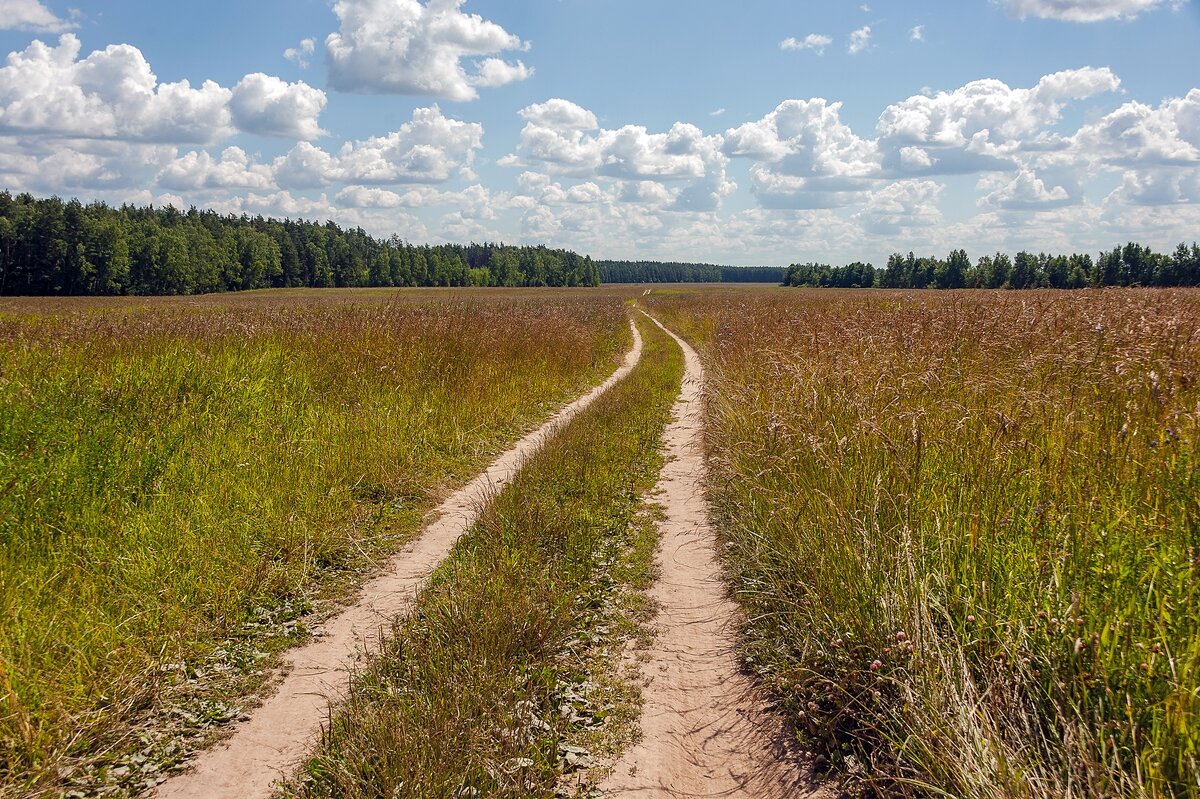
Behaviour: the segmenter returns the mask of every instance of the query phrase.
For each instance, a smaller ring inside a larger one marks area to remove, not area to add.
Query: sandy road
[[[655,497],[665,510],[657,559],[661,577],[650,593],[661,609],[655,623],[657,635],[642,666],[644,704],[641,743],[627,751],[600,790],[608,797],[755,797],[759,799],[824,795],[808,786],[807,776],[782,748],[783,732],[780,720],[766,710],[749,679],[739,671],[730,624],[737,611],[724,586],[704,494],[702,392],[705,372],[694,350],[655,320],[681,346],[685,356],[685,374],[673,421],[663,434],[668,460],[660,476]]]
[[[641,359],[643,344],[635,325],[631,324],[635,344],[620,367],[603,383],[568,406],[523,439],[434,511],[436,520],[417,539],[393,557],[384,573],[367,583],[355,604],[328,622],[314,641],[289,653],[285,663],[288,673],[276,692],[224,742],[201,754],[192,764],[192,768],[160,785],[153,795],[161,799],[269,799],[279,778],[290,776],[316,741],[331,706],[344,693],[350,672],[368,650],[378,645],[380,634],[394,618],[407,611],[421,586],[475,521],[480,507],[494,490],[506,483],[549,437],[627,375]]]

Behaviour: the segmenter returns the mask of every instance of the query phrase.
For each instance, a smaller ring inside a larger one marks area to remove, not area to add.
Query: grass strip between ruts
[[[590,653],[613,633],[603,610],[648,572],[653,546],[647,544],[642,497],[654,484],[661,465],[661,436],[682,380],[683,362],[679,348],[654,326],[639,321],[647,348],[636,370],[550,441],[499,495],[433,578],[412,615],[395,623],[389,642],[354,684],[348,700],[334,713],[323,741],[288,792],[302,797],[481,796],[553,796],[563,773],[589,765],[588,753],[568,743],[612,709],[588,706]]]

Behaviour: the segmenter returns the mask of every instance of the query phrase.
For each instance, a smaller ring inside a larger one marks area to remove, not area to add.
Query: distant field
[[[418,528],[422,515],[449,486],[463,481],[531,424],[612,370],[629,343],[625,310],[611,294],[444,291],[267,292],[199,299],[7,300],[0,302],[0,619],[0,787],[37,786],[74,760],[129,746],[129,723],[149,717],[203,724],[229,715],[224,693],[252,688],[236,679],[257,669],[268,655],[303,634],[302,619],[316,599],[335,597]]]
[[[1200,293],[1183,291],[986,294],[902,292],[726,292],[665,292],[646,298],[655,313],[703,347],[711,368],[708,411],[713,490],[735,593],[748,612],[744,657],[779,697],[820,766],[870,794],[974,796],[1200,796]]]

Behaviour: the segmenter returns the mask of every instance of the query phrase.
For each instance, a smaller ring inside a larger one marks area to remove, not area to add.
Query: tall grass
[[[642,364],[555,437],[492,502],[422,595],[413,616],[400,621],[375,663],[356,681],[345,705],[333,716],[322,745],[289,792],[300,797],[553,797],[561,773],[590,763],[590,753],[568,741],[583,728],[592,727],[615,709],[598,701],[599,683],[591,678],[588,653],[611,632],[613,605],[649,571],[655,537],[639,514],[640,495],[653,485],[660,464],[659,441],[682,377],[682,353],[659,329],[642,323],[646,346]]]
[[[1200,796],[1200,295],[1191,292],[1125,291],[1058,294],[807,293],[663,297],[656,310],[700,340],[710,363],[709,440],[714,489],[734,590],[749,612],[745,659],[771,686],[819,761],[857,791],[890,795],[978,797]]]
[[[312,599],[335,596],[418,528],[424,511],[552,409],[609,372],[628,344],[621,304],[600,298],[472,295],[467,301],[432,295],[330,295],[265,295],[228,302],[64,303],[6,302],[0,324],[0,733],[0,793],[52,788],[76,760],[94,760],[130,744],[130,724],[168,712],[174,686],[205,681],[204,671],[248,669],[301,633]]]

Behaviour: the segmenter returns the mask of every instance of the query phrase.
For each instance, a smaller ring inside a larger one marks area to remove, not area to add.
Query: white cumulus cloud
[[[338,155],[339,175],[342,182],[369,184],[425,183],[443,182],[470,167],[476,151],[482,147],[483,125],[446,118],[437,105],[413,110],[413,119],[391,134],[345,144]]]
[[[338,178],[338,163],[335,157],[309,142],[301,141],[285,155],[275,159],[272,166],[276,182],[283,189],[312,189],[326,186]]]
[[[683,211],[713,210],[737,186],[726,179],[727,156],[722,152],[722,137],[705,135],[697,126],[677,122],[666,133],[653,133],[639,125],[626,125],[617,129],[601,129],[594,113],[571,102],[556,98],[543,103],[529,106],[519,112],[526,124],[521,133],[517,152],[500,160],[501,165],[533,167],[551,173],[589,179],[603,178],[624,181],[687,182],[675,195],[675,209]]]
[[[1058,207],[1070,203],[1071,199],[1067,190],[1061,186],[1047,187],[1045,181],[1030,170],[1022,169],[1014,178],[980,200],[980,205],[1012,210],[1037,210]]]
[[[253,163],[250,157],[240,147],[229,147],[216,160],[206,151],[188,152],[171,163],[158,175],[157,182],[160,187],[177,191],[192,191],[200,189],[249,189],[270,190],[275,186],[271,169],[265,165]]]
[[[1032,147],[1047,130],[1058,122],[1067,103],[1119,89],[1120,80],[1107,68],[1084,68],[1056,73],[1044,77],[1031,89],[1015,89],[996,79],[974,81],[952,91],[928,95],[917,95],[887,107],[880,116],[877,127],[886,167],[898,173],[950,174],[1013,169],[1012,156],[1024,148]]]
[[[243,78],[233,90],[230,105],[234,123],[242,131],[264,135],[303,140],[311,140],[325,135],[317,121],[328,100],[325,93],[302,82],[290,83],[275,77],[256,72]]]
[[[488,88],[493,88],[528,79],[534,74],[534,70],[519,60],[511,64],[499,58],[488,58],[479,63],[477,73],[471,80],[473,86]]]
[[[1097,158],[1111,164],[1124,166],[1137,165],[1150,167],[1169,165],[1200,165],[1200,89],[1192,89],[1185,97],[1165,99],[1157,108],[1135,101],[1126,103],[1094,123],[1083,126],[1073,137],[1073,146],[1082,157]]]
[[[325,41],[330,70],[330,86],[341,91],[427,95],[454,101],[470,101],[478,96],[477,87],[494,87],[529,77],[533,71],[518,61],[514,65],[492,57],[474,64],[474,72],[470,73],[462,66],[465,58],[489,56],[508,51],[529,49],[527,44],[495,23],[459,10],[466,0],[363,0],[337,0],[333,8],[341,24],[340,31],[330,34]]]
[[[139,49],[127,44],[112,45],[79,61],[80,41],[72,34],[64,34],[56,48],[35,40],[24,51],[10,54],[4,67],[0,68],[0,130],[89,138],[205,143],[219,139],[231,133],[232,121],[228,106],[231,93],[210,80],[195,89],[186,80],[175,83],[159,83]]]
[[[0,131],[40,135],[51,138],[211,145],[239,131],[308,140],[323,135],[317,120],[326,102],[325,93],[301,82],[292,84],[260,73],[248,75],[231,91],[210,80],[195,88],[187,80],[161,84],[139,49],[127,44],[111,45],[80,60],[81,43],[74,34],[64,34],[56,47],[35,40],[24,51],[11,53],[0,71]]]
[[[906,228],[926,228],[937,224],[943,219],[937,203],[945,186],[930,180],[905,180],[889,184],[880,190],[871,194],[855,217],[867,233],[879,235],[894,235]]]
[[[726,131],[723,146],[728,156],[754,159],[757,163],[750,169],[754,193],[764,207],[798,209],[832,208],[852,204],[880,173],[880,158],[876,142],[857,136],[840,118],[841,103],[829,103],[820,97],[807,100],[787,100],[761,119]]]

